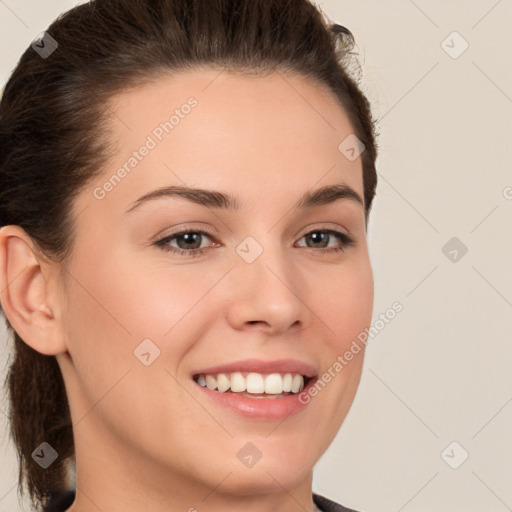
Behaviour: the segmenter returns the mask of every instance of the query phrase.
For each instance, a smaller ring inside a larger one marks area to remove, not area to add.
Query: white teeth
[[[290,373],[286,373],[283,379],[283,383],[282,386],[283,392],[289,392],[291,391],[292,383],[292,374]]]
[[[265,391],[264,386],[264,381],[262,375],[257,373],[252,372],[248,374],[246,379],[247,389],[247,393],[262,393]]]
[[[265,393],[270,394],[279,394],[283,392],[283,380],[280,374],[276,373],[265,376]]]
[[[197,383],[202,386],[212,390],[217,390],[222,393],[230,390],[235,393],[264,394],[277,395],[290,392],[297,393],[301,391],[304,387],[304,378],[301,374],[283,373],[262,374],[254,372],[249,372],[245,378],[241,371],[228,374],[224,373],[220,373],[216,375],[199,375],[197,379]]]
[[[246,380],[240,372],[235,372],[231,374],[231,391],[234,392],[242,392],[246,391]]]
[[[215,377],[214,377],[210,375],[206,375],[206,385],[209,389],[213,390],[217,388],[217,381],[216,381]]]
[[[231,384],[229,379],[225,374],[221,373],[217,376],[217,387],[219,392],[224,392],[228,390],[230,388]]]
[[[291,392],[296,393],[302,390],[304,385],[304,383],[303,379],[301,375],[294,375],[293,378],[292,383],[292,387]]]

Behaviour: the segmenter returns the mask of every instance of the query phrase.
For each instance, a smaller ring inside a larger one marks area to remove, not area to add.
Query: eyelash
[[[214,240],[213,235],[206,231],[199,229],[189,229],[185,229],[172,234],[162,239],[155,242],[154,245],[159,247],[163,251],[185,256],[194,257],[200,256],[205,253],[208,248],[189,250],[180,249],[166,244],[178,236],[191,233],[204,235]],[[319,233],[333,235],[337,237],[341,242],[341,247],[326,249],[320,249],[316,251],[325,254],[331,254],[341,252],[346,248],[354,245],[355,241],[353,238],[345,233],[330,229],[315,229],[304,234],[301,239],[313,233]],[[316,249],[309,246],[309,249]]]

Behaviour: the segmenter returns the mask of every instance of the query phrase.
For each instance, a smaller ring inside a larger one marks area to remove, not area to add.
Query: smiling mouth
[[[227,373],[205,374],[197,374],[193,376],[193,380],[199,385],[219,393],[226,393],[235,394],[252,398],[276,398],[294,395],[302,391],[313,378],[296,373],[291,372],[279,373],[235,372]]]

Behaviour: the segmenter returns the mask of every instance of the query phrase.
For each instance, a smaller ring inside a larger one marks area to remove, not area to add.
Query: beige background
[[[318,3],[333,20],[350,28],[357,40],[364,71],[365,88],[374,106],[380,129],[379,186],[368,234],[376,286],[374,321],[397,300],[405,308],[368,343],[366,365],[354,405],[337,438],[315,468],[314,490],[364,512],[464,512],[512,510],[512,380],[511,376],[512,278],[512,157],[512,2],[508,0],[388,0],[381,2],[366,0],[325,0]],[[0,0],[1,80],[5,80],[24,49],[60,13],[77,3],[73,1]],[[5,433],[0,442],[0,512],[22,510],[16,500],[16,457]],[[454,236],[469,249],[463,257],[460,251],[445,255],[441,249]],[[3,330],[0,359],[3,380],[7,345]],[[0,431],[6,432],[3,399],[0,408]],[[446,461],[455,466],[467,450],[468,459],[455,470]],[[467,41],[467,50],[454,59]]]

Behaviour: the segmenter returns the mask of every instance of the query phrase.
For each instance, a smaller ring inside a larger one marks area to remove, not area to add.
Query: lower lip
[[[251,418],[272,419],[282,419],[299,412],[305,408],[308,403],[304,404],[299,401],[300,394],[307,391],[314,383],[316,379],[312,378],[302,391],[293,395],[288,395],[276,398],[252,398],[235,393],[229,392],[218,392],[202,386],[193,380],[195,386],[199,388],[208,398],[221,406],[233,411],[240,415]]]

